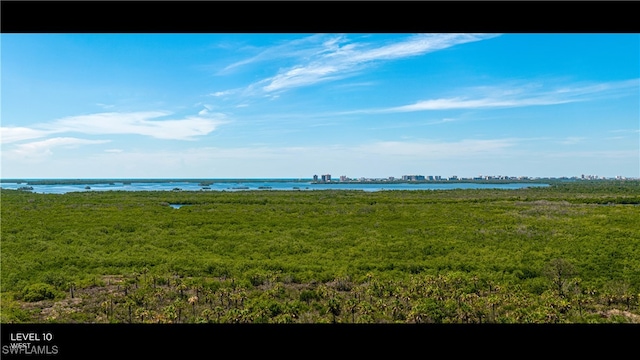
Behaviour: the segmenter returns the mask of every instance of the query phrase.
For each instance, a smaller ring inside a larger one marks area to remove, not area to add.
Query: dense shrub
[[[321,192],[97,192],[58,194],[36,194],[1,190],[1,272],[2,299],[12,299],[27,312],[15,312],[3,301],[2,317],[27,322],[26,317],[46,319],[39,309],[31,314],[30,302],[68,297],[56,305],[57,321],[116,322],[189,322],[199,318],[209,322],[395,322],[565,322],[612,321],[616,319],[593,317],[607,309],[637,315],[640,307],[640,218],[634,202],[640,200],[640,183],[582,183],[516,190],[393,191],[361,192],[344,190]],[[130,313],[129,302],[138,303],[133,295],[145,298],[144,305]],[[194,205],[176,212],[162,202]],[[294,301],[304,305],[309,310],[291,309]],[[67,301],[74,296],[83,303]]]
[[[43,283],[36,283],[26,286],[23,291],[21,298],[25,301],[29,302],[33,302],[45,300],[53,300],[56,296],[56,292],[55,288],[51,285]]]

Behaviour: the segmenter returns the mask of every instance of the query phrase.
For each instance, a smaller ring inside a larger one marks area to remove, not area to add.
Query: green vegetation
[[[218,322],[233,323],[377,323],[381,322],[482,323],[563,323],[640,322],[640,181],[586,181],[554,184],[550,187],[513,190],[378,191],[370,192],[339,190],[309,191],[178,192],[80,192],[61,195],[1,190],[1,322],[154,323]],[[168,205],[174,203],[188,205],[176,210]]]

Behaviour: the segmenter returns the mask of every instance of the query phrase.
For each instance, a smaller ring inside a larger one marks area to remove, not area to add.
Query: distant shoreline
[[[98,178],[94,179],[17,179],[0,179],[0,183],[21,183],[29,185],[83,185],[100,184],[123,183],[176,183],[201,183],[205,184],[220,183],[264,182],[295,182],[308,183],[314,180],[310,178],[306,179],[296,178],[250,178],[246,179],[242,178],[198,179],[190,178],[186,179],[176,178],[125,178],[103,179]]]
[[[322,181],[315,181],[310,178],[229,178],[195,179],[185,179],[151,178],[147,179],[137,178],[132,179],[121,178],[117,179],[0,179],[0,183],[15,183],[29,185],[88,185],[121,183],[125,184],[142,183],[197,183],[204,186],[216,183],[227,183],[286,182],[318,184],[334,185],[363,184],[438,184],[461,183],[497,184],[518,183],[548,183],[582,181],[625,181],[625,179],[592,179],[568,178],[546,178],[524,179],[480,179],[436,180],[404,180],[400,179],[388,180],[354,180],[340,181],[336,180],[324,182]]]

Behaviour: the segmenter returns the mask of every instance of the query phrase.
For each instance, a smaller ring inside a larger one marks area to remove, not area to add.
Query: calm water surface
[[[250,191],[259,190],[263,191],[288,190],[310,191],[315,190],[358,190],[370,192],[374,191],[397,190],[437,190],[460,189],[518,189],[532,187],[547,187],[549,184],[533,183],[500,183],[496,184],[480,183],[397,183],[381,184],[353,183],[331,184],[291,181],[266,181],[236,182],[216,182],[204,186],[196,182],[134,182],[127,184],[122,182],[91,184],[28,185],[24,183],[4,183],[0,184],[3,189],[16,189],[27,186],[32,187],[34,193],[46,193],[61,194],[71,192],[102,191]]]

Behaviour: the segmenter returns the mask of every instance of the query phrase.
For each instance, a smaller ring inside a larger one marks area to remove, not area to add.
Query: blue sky
[[[640,177],[640,34],[254,34],[1,34],[1,177],[8,178],[309,178],[316,174],[346,175],[353,178],[399,176],[412,174],[468,177],[482,175],[553,177],[586,175]]]

